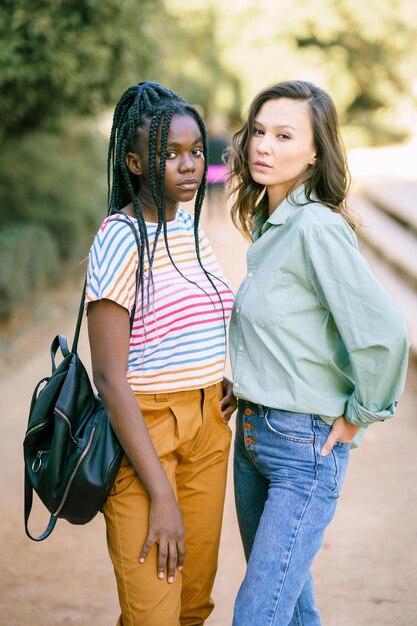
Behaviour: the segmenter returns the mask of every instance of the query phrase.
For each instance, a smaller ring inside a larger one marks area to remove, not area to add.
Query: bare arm
[[[148,535],[139,557],[140,562],[144,561],[154,542],[159,543],[158,568],[158,577],[163,578],[167,566],[168,581],[172,583],[176,567],[182,567],[185,555],[184,529],[181,514],[172,488],[155,451],[142,414],[126,377],[126,370],[129,350],[130,330],[128,310],[111,301],[106,299],[88,304],[88,326],[94,382],[106,408],[110,420],[124,450],[149,494],[151,501]]]

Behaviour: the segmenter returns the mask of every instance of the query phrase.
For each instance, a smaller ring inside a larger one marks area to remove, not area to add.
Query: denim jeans
[[[328,457],[322,457],[320,451],[331,428],[315,415],[272,409],[240,400],[236,430],[234,467],[236,504],[240,531],[248,564],[246,574],[236,599],[233,626],[321,626],[320,617],[314,604],[313,583],[310,570],[314,558],[321,545],[325,529],[333,517],[349,459],[349,444],[337,442]]]

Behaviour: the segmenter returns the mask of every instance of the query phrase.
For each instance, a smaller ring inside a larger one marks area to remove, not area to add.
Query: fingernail
[[[168,579],[168,583],[173,583],[174,579],[173,575],[172,577],[171,575]]]
[[[144,557],[140,557],[139,560],[140,563],[144,563],[145,561]]]
[[[325,448],[322,448],[321,453],[322,456],[327,456],[329,452],[329,450]]]
[[[177,567],[177,570],[180,571],[183,569],[183,566],[181,565]]]
[[[164,578],[164,574],[161,570],[161,572],[159,572],[158,577],[159,579],[163,579]]]

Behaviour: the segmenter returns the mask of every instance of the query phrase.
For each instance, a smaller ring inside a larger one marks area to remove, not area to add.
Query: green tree
[[[115,102],[131,78],[136,81],[147,77],[156,69],[158,56],[158,42],[149,23],[155,16],[164,21],[164,0],[3,0],[0,7],[0,134],[12,136],[20,135],[34,129],[48,128],[65,113],[94,113]]]
[[[408,58],[416,55],[416,24],[417,14],[414,3],[409,0],[386,0],[382,3],[371,0],[365,3],[354,0],[334,0],[320,3],[316,0],[304,5],[306,9],[305,19],[295,30],[294,35],[298,48],[305,51],[318,50],[333,74],[348,77],[350,85],[350,92],[345,105],[345,120],[367,121],[376,111],[393,107],[403,95],[409,95],[412,85],[410,80]],[[324,11],[328,16],[326,20],[321,19]]]
[[[349,134],[351,143],[391,141],[406,134],[413,124],[413,104],[415,109],[417,62],[417,3],[413,0],[257,0],[232,0],[226,3],[221,0],[211,0],[217,7],[222,59],[242,78],[243,103],[248,104],[256,93],[267,85],[282,80],[302,79],[314,82],[328,90],[334,99],[343,124],[349,125]]]
[[[191,102],[202,107],[206,116],[221,111],[233,117],[241,112],[241,82],[238,73],[225,65],[218,39],[220,14],[210,2],[198,0],[192,3],[182,0],[176,0],[166,4],[170,17],[160,49],[163,66],[167,82]]]

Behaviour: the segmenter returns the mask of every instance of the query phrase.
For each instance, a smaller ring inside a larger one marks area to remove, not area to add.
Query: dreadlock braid
[[[166,155],[168,134],[171,122],[175,109],[175,107],[171,105],[164,113],[161,130],[161,142],[160,153],[161,153],[159,166],[158,183],[158,187],[160,191],[160,206],[158,206],[158,221],[162,221],[164,225],[164,231],[166,228],[166,208],[165,185],[164,185],[166,166]]]
[[[158,129],[164,112],[161,110],[154,115],[151,121],[149,132],[149,170],[151,193],[156,206],[158,208],[160,201],[160,192],[157,185],[156,160],[157,143]],[[161,155],[162,159],[165,155]]]
[[[221,305],[224,329],[226,334],[224,307],[220,294],[213,280],[225,283],[205,269],[201,261],[199,239],[199,224],[206,186],[208,158],[208,138],[205,124],[199,112],[176,93],[155,82],[142,82],[125,90],[115,108],[110,136],[107,165],[108,199],[108,214],[116,213],[131,202],[137,219],[141,245],[139,252],[138,288],[141,292],[142,320],[146,344],[146,320],[153,287],[152,267],[159,237],[162,230],[167,252],[171,262],[180,275],[208,295],[215,306],[211,296],[197,283],[185,277],[176,265],[169,249],[167,229],[165,185],[166,151],[169,131],[173,115],[188,115],[194,118],[202,135],[205,164],[203,179],[196,195],[194,211],[194,236],[196,253],[199,264],[216,293]],[[147,132],[149,139],[149,181],[152,197],[157,210],[158,220],[152,251],[150,248],[146,224],[138,201],[139,177],[131,173],[126,163],[126,155],[137,150],[138,139],[140,130]],[[144,284],[145,254],[147,262],[147,290]],[[158,168],[156,157],[160,140],[159,151],[160,155]]]

